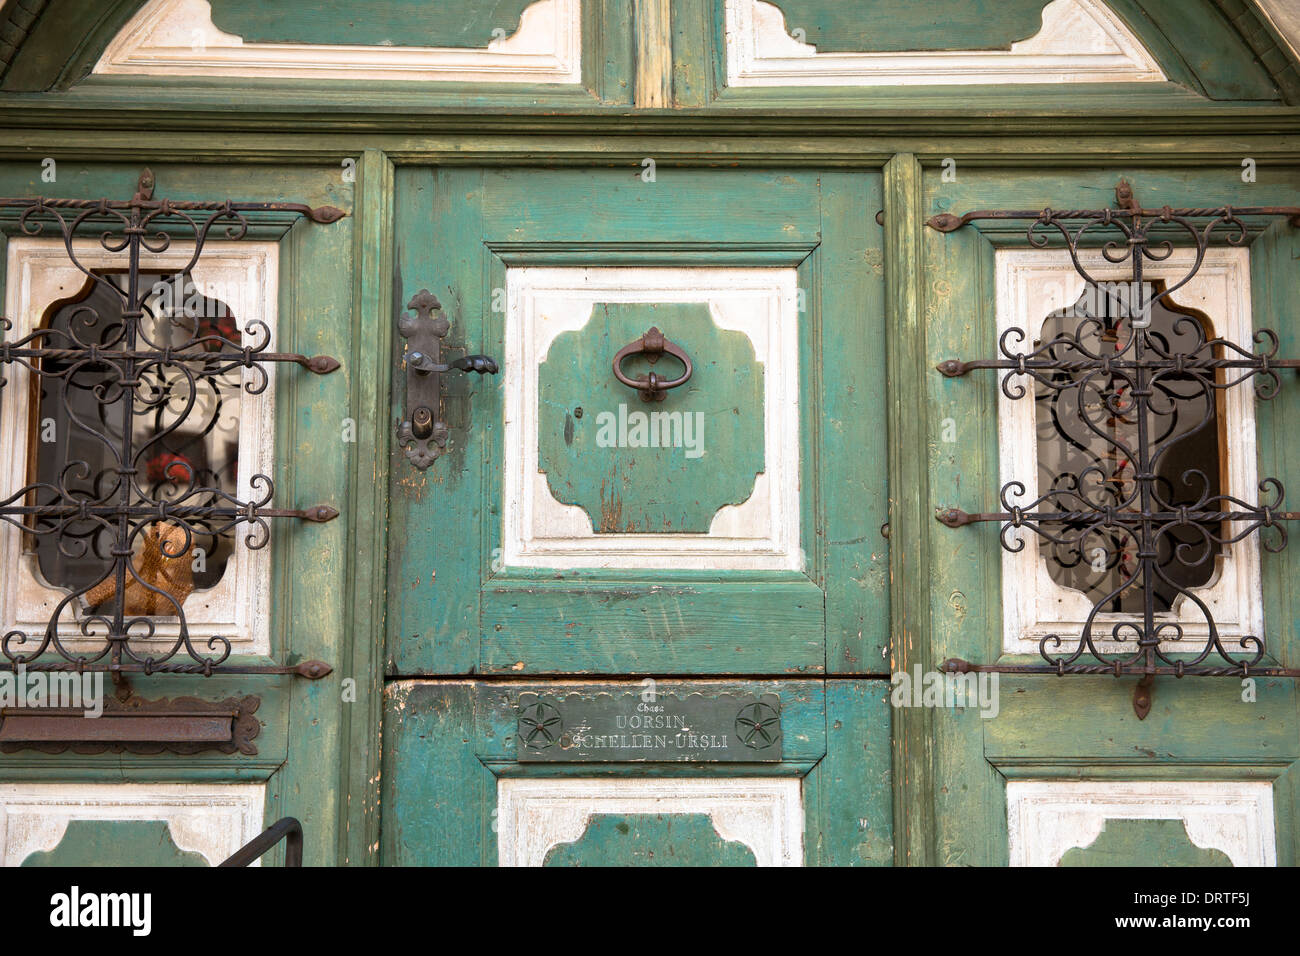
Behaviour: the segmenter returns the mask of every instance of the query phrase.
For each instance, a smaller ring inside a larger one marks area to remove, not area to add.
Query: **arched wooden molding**
[[[1101,0],[1055,0],[1043,9],[1043,27],[1036,35],[1011,45],[1009,50],[823,53],[791,36],[781,9],[763,0],[726,0],[726,50],[729,86],[842,86],[1049,83],[1158,82],[1167,80],[1157,61]]]
[[[749,847],[758,866],[798,866],[803,864],[803,814],[801,781],[793,778],[560,778],[505,778],[498,780],[497,829],[500,866],[541,866],[551,848],[580,840],[595,814],[707,814],[721,840]]]
[[[1104,830],[1107,820],[1181,820],[1188,836],[1193,846],[1221,851],[1237,866],[1277,866],[1272,783],[1268,781],[1214,781],[1210,782],[1013,780],[1007,783],[1009,858],[1011,866],[1056,866],[1071,848],[1092,846]]]
[[[51,851],[64,839],[70,821],[164,821],[178,851],[199,854],[211,865],[216,865],[262,830],[265,783],[222,784],[186,783],[116,784],[84,783],[13,783],[0,786],[0,865],[17,866],[33,854]]]
[[[209,0],[150,0],[109,44],[95,66],[93,73],[159,76],[220,76],[237,77],[577,84],[581,79],[580,0],[538,0],[524,10],[518,30],[510,36],[492,40],[483,48],[283,43],[249,43],[214,26]]]

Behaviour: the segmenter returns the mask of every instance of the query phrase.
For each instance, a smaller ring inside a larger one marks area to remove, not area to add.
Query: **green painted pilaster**
[[[350,864],[377,864],[379,853],[379,787],[382,698],[388,497],[390,353],[393,323],[393,292],[394,234],[393,227],[394,171],[392,163],[378,150],[366,150],[358,164],[354,266],[352,344],[353,386],[346,413],[355,423],[351,488],[347,509],[349,561],[346,635],[350,641],[344,676],[355,681],[355,702],[343,702],[343,748],[341,787],[345,795],[339,838],[340,861]]]
[[[922,195],[922,166],[912,154],[898,154],[885,166],[884,209],[886,244],[886,331],[888,394],[891,606],[893,610],[891,672],[933,667],[929,652],[929,536],[934,519],[931,513],[926,450],[928,442],[927,376],[921,263]],[[898,709],[894,715],[894,814],[895,860],[900,866],[933,864],[932,713],[928,708]]]

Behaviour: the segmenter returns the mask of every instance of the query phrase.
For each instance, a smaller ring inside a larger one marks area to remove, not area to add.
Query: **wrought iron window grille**
[[[1141,208],[1126,181],[1116,187],[1116,208],[1095,210],[986,210],[932,216],[927,225],[946,234],[977,220],[1027,220],[1027,242],[1038,249],[1060,240],[1088,290],[1105,289],[1080,260],[1081,244],[1097,244],[1107,263],[1129,264],[1131,297],[1121,308],[1077,311],[1078,324],[1035,343],[1023,328],[1009,328],[999,338],[1000,359],[944,360],[936,369],[950,379],[978,369],[1005,370],[1000,386],[1007,399],[1023,399],[1031,382],[1036,390],[1074,391],[1070,405],[1081,425],[1131,470],[1121,490],[1104,499],[1088,489],[1114,480],[1099,464],[1072,482],[1056,483],[1027,502],[1024,481],[1011,480],[1000,488],[1001,512],[971,514],[956,508],[937,508],[936,519],[953,529],[978,522],[1001,522],[1001,547],[1015,553],[1026,546],[1016,532],[1022,528],[1050,547],[1068,547],[1080,554],[1102,548],[1109,561],[1119,540],[1135,560],[1131,571],[1096,601],[1076,639],[1049,633],[1038,642],[1042,662],[978,664],[950,658],[942,666],[949,673],[1079,674],[1139,676],[1133,703],[1139,718],[1147,715],[1154,676],[1300,676],[1300,670],[1268,664],[1265,638],[1249,634],[1233,640],[1221,634],[1206,603],[1167,571],[1171,561],[1190,567],[1211,560],[1227,546],[1260,531],[1263,549],[1277,553],[1288,543],[1285,522],[1300,519],[1300,512],[1283,511],[1284,487],[1275,477],[1258,483],[1263,500],[1255,503],[1217,491],[1203,470],[1187,469],[1181,479],[1202,489],[1190,502],[1178,501],[1160,484],[1157,468],[1172,443],[1167,433],[1153,435],[1152,418],[1166,412],[1170,382],[1196,390],[1208,411],[1189,431],[1204,429],[1213,422],[1216,395],[1253,380],[1257,399],[1272,400],[1280,388],[1279,370],[1300,368],[1300,360],[1278,358],[1279,336],[1270,328],[1255,331],[1253,352],[1221,337],[1209,337],[1194,318],[1178,318],[1181,346],[1150,331],[1151,307],[1172,304],[1171,295],[1195,277],[1211,244],[1248,245],[1250,223],[1281,217],[1300,227],[1300,207]],[[1192,603],[1204,617],[1209,636],[1192,646],[1180,622],[1159,616],[1157,590]],[[1182,236],[1196,253],[1187,273],[1159,288],[1144,279],[1144,264],[1169,259]],[[1142,609],[1117,623],[1096,618],[1122,594],[1135,594]],[[1132,440],[1098,427],[1097,415],[1131,422]],[[1113,344],[1113,352],[1090,344],[1096,338]]]
[[[285,214],[328,225],[346,214],[335,207],[282,202],[180,201],[154,198],[154,175],[145,169],[131,199],[0,198],[0,213],[17,214],[17,229],[25,236],[53,235],[62,240],[69,261],[96,290],[104,289],[121,310],[105,317],[84,303],[66,329],[47,324],[11,341],[12,320],[0,317],[0,389],[5,388],[7,366],[17,366],[56,393],[75,428],[103,448],[110,465],[97,469],[81,458],[65,461],[53,481],[34,474],[22,488],[0,496],[0,518],[29,537],[53,539],[63,555],[100,560],[107,571],[87,585],[65,588],[41,636],[12,629],[0,636],[0,670],[107,672],[117,679],[126,674],[293,674],[317,680],[333,670],[321,660],[282,665],[229,663],[233,645],[226,637],[193,638],[183,608],[184,594],[144,568],[136,549],[153,549],[154,564],[190,560],[191,545],[198,536],[243,534],[248,550],[264,548],[270,541],[269,518],[331,521],[339,512],[326,504],[300,509],[270,507],[275,488],[269,475],[253,475],[251,501],[203,482],[203,472],[184,460],[167,459],[161,482],[149,477],[150,461],[195,410],[200,387],[219,394],[219,378],[236,371],[243,394],[256,395],[267,389],[274,364],[296,364],[319,376],[340,368],[332,357],[268,351],[271,330],[262,321],[247,321],[242,333],[230,323],[197,321],[162,342],[149,302],[147,256],[165,252],[177,241],[194,247],[181,273],[187,281],[214,229],[226,240],[242,240],[260,216]],[[73,244],[79,239],[95,240],[103,251],[124,257],[124,268],[112,277],[83,265]],[[90,422],[71,409],[69,392],[92,395],[98,418]],[[108,599],[91,609],[75,604],[96,586]],[[157,635],[159,617],[177,622],[175,639]],[[73,633],[59,632],[66,613]],[[170,409],[169,423],[158,413]]]

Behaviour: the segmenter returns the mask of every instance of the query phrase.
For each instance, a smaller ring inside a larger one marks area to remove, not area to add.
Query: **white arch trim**
[[[288,78],[577,84],[581,81],[580,0],[538,0],[524,10],[518,30],[511,36],[491,40],[482,48],[276,43],[249,43],[214,26],[209,0],[150,0],[110,43],[94,68],[94,73],[158,76],[206,76]]]
[[[961,51],[824,53],[790,35],[797,25],[787,25],[781,9],[763,0],[726,0],[726,47],[728,86],[838,86],[1159,82],[1167,79],[1158,64],[1121,20],[1100,0],[1054,0],[1044,8],[1042,29],[1030,38],[1014,43],[1006,50]]]

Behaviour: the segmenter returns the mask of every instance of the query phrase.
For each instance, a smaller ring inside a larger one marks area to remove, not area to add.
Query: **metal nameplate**
[[[522,693],[517,702],[517,757],[522,762],[780,762],[782,741],[779,695],[640,693],[603,693],[554,695]]]

